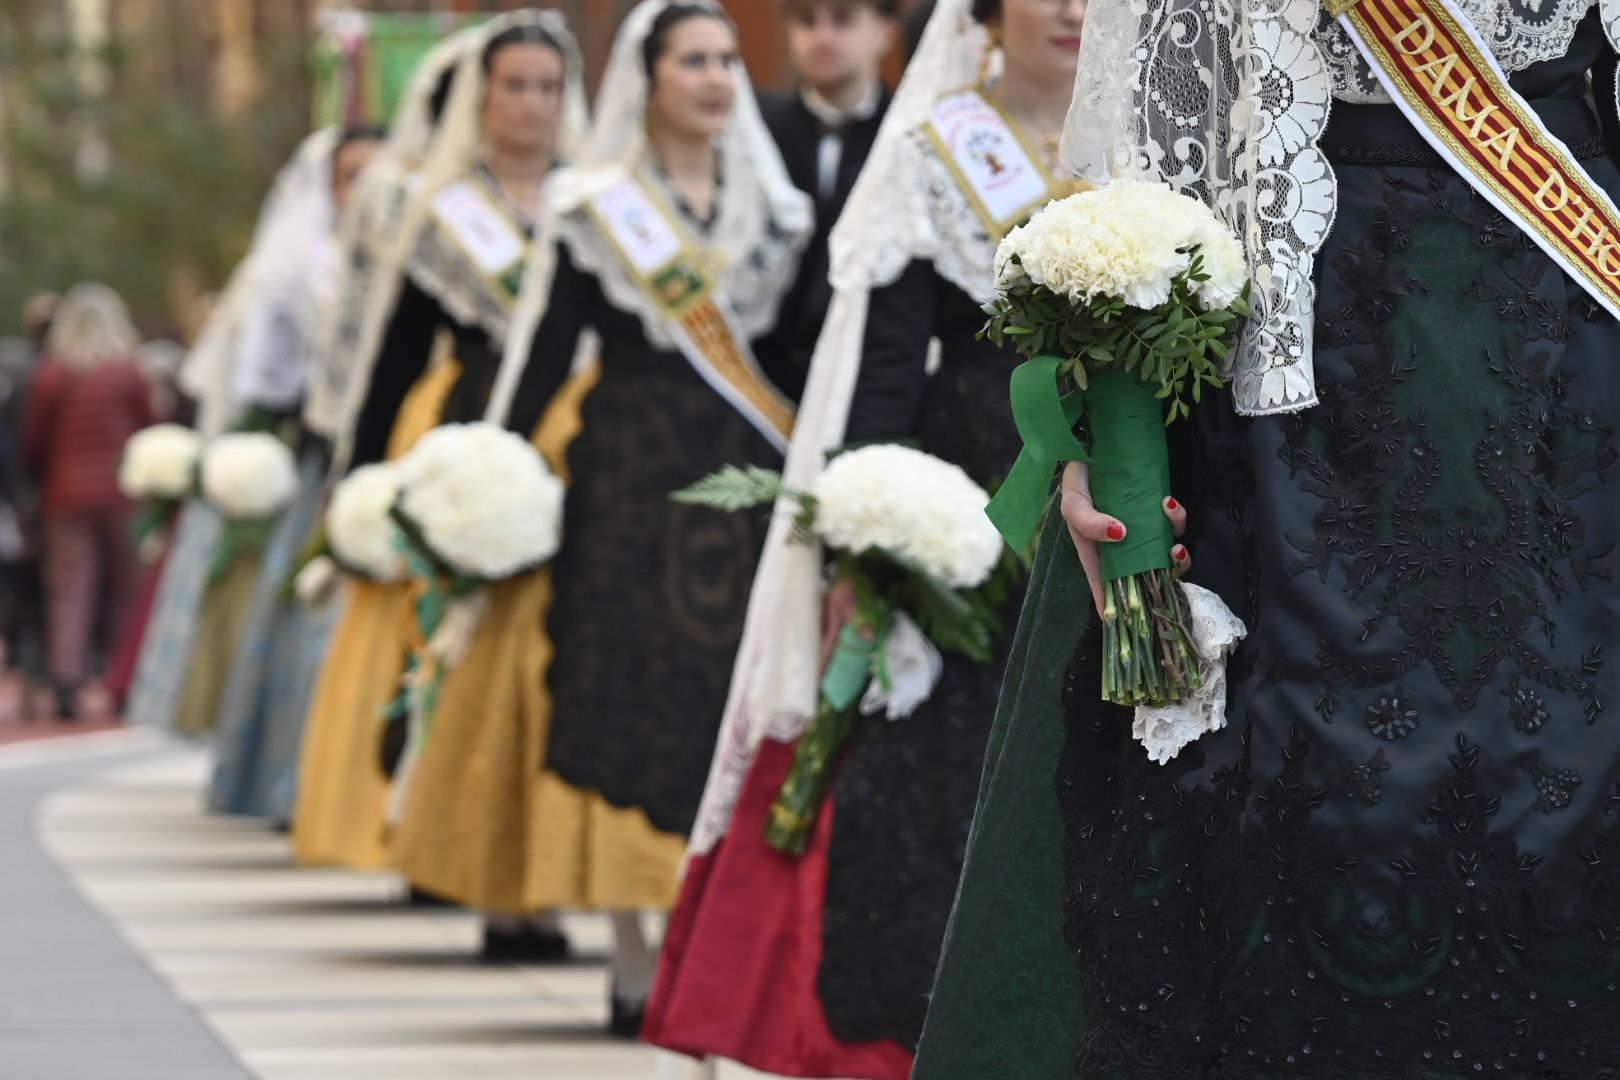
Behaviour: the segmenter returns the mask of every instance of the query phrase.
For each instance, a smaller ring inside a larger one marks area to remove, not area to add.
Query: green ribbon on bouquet
[[[1058,464],[1072,461],[1091,462],[1091,456],[1072,431],[1084,411],[1084,398],[1078,389],[1061,394],[1056,383],[1060,368],[1068,362],[1058,356],[1044,355],[1023,362],[1011,375],[1011,403],[1014,421],[1024,444],[1009,475],[985,511],[1012,549],[1025,551],[1041,523],[1050,496],[1053,470]]]
[[[1123,522],[1128,533],[1122,541],[1101,545],[1103,577],[1109,582],[1169,566],[1174,531],[1163,511],[1163,500],[1170,490],[1164,403],[1156,386],[1132,372],[1107,368],[1087,372],[1088,388],[1060,394],[1056,376],[1067,360],[1045,355],[1021,364],[1012,377],[1012,409],[1024,446],[1007,481],[986,510],[992,521],[1015,549],[1024,550],[1044,517],[1054,466],[1073,460],[1089,464],[1092,499],[1099,510]],[[1083,414],[1088,420],[1092,445],[1089,451],[1077,440],[1072,429]]]
[[[883,656],[893,617],[887,613],[875,623],[860,613],[843,628],[820,684],[820,700],[816,716],[798,740],[789,772],[769,809],[764,831],[768,845],[791,856],[804,855],[820,807],[826,796],[838,756],[853,731],[859,715],[857,703],[875,676],[884,687],[889,684]]]

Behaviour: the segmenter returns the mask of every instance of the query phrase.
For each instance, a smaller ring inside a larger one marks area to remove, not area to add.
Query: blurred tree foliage
[[[255,108],[234,116],[219,115],[211,105],[207,86],[191,85],[157,65],[143,63],[139,36],[115,38],[99,59],[106,74],[101,93],[86,86],[84,59],[57,20],[40,20],[41,25],[17,28],[0,40],[0,77],[5,78],[4,146],[8,187],[0,198],[0,335],[17,331],[25,298],[42,290],[60,291],[81,280],[103,280],[124,295],[146,332],[174,334],[178,315],[173,306],[189,288],[217,289],[248,243],[262,197],[277,170],[309,126],[308,41],[288,40],[264,44],[259,59],[267,91]]]

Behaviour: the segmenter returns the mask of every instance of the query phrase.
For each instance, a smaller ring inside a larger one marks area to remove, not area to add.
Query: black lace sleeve
[[[407,277],[402,289],[375,362],[356,423],[352,463],[358,465],[380,461],[385,457],[390,435],[399,410],[411,387],[424,372],[430,359],[437,331],[448,322],[448,317],[438,301]]]
[[[851,405],[845,437],[845,443],[904,440],[915,436],[920,402],[927,378],[927,360],[930,341],[934,333],[938,306],[938,280],[931,262],[915,261],[893,283],[870,293],[861,367]]]
[[[535,332],[529,356],[508,414],[508,429],[526,434],[533,431],[549,402],[568,377],[579,339],[585,328],[593,323],[601,303],[600,287],[595,278],[574,265],[565,245],[559,244],[556,269],[546,313]]]

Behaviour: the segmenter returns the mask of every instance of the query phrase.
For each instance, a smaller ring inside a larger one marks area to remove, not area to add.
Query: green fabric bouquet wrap
[[[1162,184],[1122,180],[1054,202],[1003,239],[996,260],[997,297],[984,307],[989,319],[981,335],[1030,357],[1013,375],[1011,404],[1025,446],[1007,482],[990,505],[988,514],[1013,548],[1025,548],[1038,526],[1050,494],[1053,468],[1064,461],[1087,463],[1094,506],[1126,525],[1125,539],[1101,545],[1104,637],[1103,698],[1117,704],[1156,706],[1177,703],[1201,686],[1201,660],[1191,637],[1187,603],[1172,569],[1173,532],[1163,510],[1170,491],[1166,425],[1188,416],[1207,388],[1217,388],[1241,319],[1250,312],[1243,246],[1207,206]]]
[[[797,506],[797,537],[804,543],[821,543],[831,552],[830,581],[852,587],[856,611],[840,635],[821,678],[817,713],[799,739],[789,773],[771,805],[764,832],[771,847],[794,856],[804,854],[843,747],[864,714],[884,713],[893,721],[909,716],[930,695],[942,671],[941,649],[989,663],[1001,626],[1000,608],[1023,571],[1022,561],[1008,550],[982,512],[990,496],[958,467],[918,450],[895,444],[874,444],[835,456],[807,493],[783,489],[778,473],[757,468],[723,470],[674,495],[677,501],[731,511],[775,503],[781,496]]]

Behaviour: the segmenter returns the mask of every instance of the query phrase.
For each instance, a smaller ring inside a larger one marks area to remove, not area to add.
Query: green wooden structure
[[[449,14],[405,13],[376,13],[345,10],[325,14],[312,57],[314,83],[313,126],[366,123],[385,124],[392,116],[418,62],[440,38],[470,21],[468,16]]]

